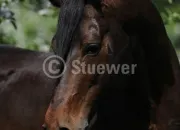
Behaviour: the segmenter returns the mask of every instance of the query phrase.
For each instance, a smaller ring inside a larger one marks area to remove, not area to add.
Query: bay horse
[[[123,129],[128,128],[135,128],[148,129],[149,123],[149,113],[150,109],[149,104],[148,85],[148,80],[145,63],[142,50],[138,43],[133,46],[135,47],[131,47],[130,37],[123,31],[121,27],[117,26],[118,24],[115,20],[113,24],[115,28],[118,27],[118,29],[114,28],[116,32],[109,35],[107,29],[107,25],[102,26],[102,21],[105,21],[98,9],[90,1],[90,5],[85,6],[83,15],[81,21],[80,25],[78,26],[76,34],[72,40],[72,41],[77,44],[73,44],[67,54],[66,62],[68,70],[64,74],[48,109],[46,114],[44,127],[49,130],[66,129],[73,130],[86,129],[88,126],[88,122],[89,114],[91,117],[91,109],[96,99],[99,88],[98,82],[101,77],[97,72],[91,74],[87,73],[79,72],[78,74],[74,74],[72,70],[74,69],[73,63],[77,60],[81,63],[89,64],[93,64],[97,65],[100,64],[118,65],[119,63],[132,65],[130,64],[137,63],[138,65],[138,73],[134,75],[122,75],[119,71],[117,75],[111,75],[115,78],[114,80],[117,85],[113,84],[113,81],[107,80],[104,82],[113,88],[108,89],[109,95],[106,95],[108,104],[97,103],[105,107],[100,109],[102,110],[97,112],[98,114],[108,122],[98,122],[98,125],[106,123],[105,127],[101,128],[98,127],[97,129],[113,129],[118,126]],[[108,118],[102,116],[103,109],[110,109],[108,110],[114,114]],[[113,51],[112,57],[113,61],[111,64],[106,60],[109,59],[108,48]],[[114,38],[120,42],[117,44],[113,44],[111,37],[116,37]],[[116,106],[116,110],[114,105],[117,104],[118,99],[120,103],[120,107]],[[58,39],[58,32],[54,40],[55,44]],[[102,86],[102,91],[104,91],[103,88],[107,88]],[[126,84],[127,81],[132,84]],[[139,87],[132,87],[136,85]],[[103,102],[102,98],[99,100]],[[120,115],[122,116],[116,116],[116,114]],[[112,102],[108,102],[109,99]],[[109,107],[113,106],[113,109]],[[112,121],[108,120],[112,118]],[[119,93],[121,96],[118,97]],[[105,81],[103,79],[100,81]],[[133,92],[128,92],[131,90]],[[136,37],[136,34],[133,35]],[[116,100],[113,98],[117,98]],[[139,103],[137,102],[139,99]],[[110,123],[115,122],[112,124]]]
[[[87,5],[84,9],[83,17],[75,36],[73,40],[74,43],[67,58],[66,65],[66,71],[61,79],[61,81],[56,89],[56,91],[52,101],[47,111],[45,119],[45,127],[50,130],[62,129],[66,128],[71,130],[75,130],[84,129],[88,126],[88,117],[91,109],[92,103],[95,99],[98,92],[97,78],[99,77],[96,72],[93,72],[93,70],[90,70],[92,72],[87,73],[87,68],[86,66],[84,72],[78,72],[79,70],[81,71],[81,65],[86,64],[93,65],[101,64],[105,64],[108,56],[108,48],[110,40],[107,33],[105,36],[106,30],[106,25],[101,14],[94,9],[93,6]],[[122,37],[122,43],[124,43],[123,39],[126,39]],[[90,69],[94,68],[89,68]]]
[[[148,74],[150,81],[150,90],[151,98],[159,105],[161,101],[161,97],[164,90],[167,86],[173,86],[178,78],[174,73],[179,72],[179,66],[178,59],[176,55],[175,51],[167,35],[161,18],[158,11],[150,0],[142,1],[143,0],[135,1],[130,0],[126,1],[121,0],[117,1],[111,1],[105,0],[100,2],[98,1],[83,1],[77,0],[73,2],[68,0],[66,1],[62,1],[61,0],[62,4],[58,2],[56,6],[61,6],[61,17],[58,24],[62,27],[57,26],[59,27],[55,36],[57,41],[56,43],[57,47],[57,53],[66,59],[68,55],[71,48],[71,41],[74,33],[78,24],[83,13],[83,6],[89,2],[90,4],[97,3],[92,6],[97,7],[97,5],[102,6],[102,11],[105,16],[106,21],[108,21],[111,35],[112,35],[113,43],[114,45],[118,45],[117,34],[113,38],[113,33],[116,34],[119,26],[122,25],[124,30],[130,38],[135,36],[139,37],[143,48],[147,66],[148,66]],[[113,102],[118,101],[121,97],[112,98],[113,100],[108,101],[109,96],[111,96],[114,94],[106,94],[107,90],[110,91],[110,88],[100,92],[104,93],[105,102],[103,106],[102,104],[103,100],[99,100],[101,105],[97,105],[98,111],[96,112],[101,113],[99,117],[105,117],[103,118],[97,118],[102,122],[106,122],[104,126],[100,126],[105,129],[114,127],[118,123],[113,123],[114,119],[111,123],[107,123],[108,119],[113,119],[115,114],[120,118],[123,111],[118,113],[118,112],[114,105],[109,106],[107,110],[106,107]],[[118,48],[114,47],[114,53],[119,51]],[[131,117],[132,116],[121,116],[124,118],[128,121],[127,117]],[[66,22],[68,17],[74,20],[70,20],[70,22]],[[135,128],[134,125],[125,125],[129,127]],[[70,12],[70,6],[79,7],[75,8],[72,7]],[[148,105],[145,105],[147,112],[148,110]],[[116,86],[115,84],[111,85],[104,85],[107,86]],[[64,27],[68,30],[64,33]],[[144,126],[147,126],[147,123],[144,123]],[[105,112],[100,112],[104,109]],[[64,35],[68,33],[70,35]],[[63,48],[67,48],[62,51]],[[121,78],[115,78],[116,80]],[[148,112],[144,115],[148,115]],[[144,129],[145,127],[139,128]],[[106,88],[105,86],[101,88]],[[115,91],[118,93],[120,91]],[[59,100],[62,102],[64,100]],[[147,120],[144,121],[147,122]]]
[[[110,24],[109,29],[112,39],[114,47],[112,45],[114,57],[116,57],[118,53],[120,47],[114,46],[118,44],[119,40],[117,36],[120,25],[123,25],[123,29],[131,39],[132,37],[136,37],[140,39],[137,43],[141,43],[142,48],[136,50],[144,50],[143,54],[146,58],[145,59],[148,70],[148,79],[146,75],[143,79],[145,80],[150,79],[149,83],[140,82],[140,86],[139,90],[146,93],[138,95],[140,93],[129,93],[134,96],[128,96],[128,92],[116,89],[112,90],[114,88],[118,88],[118,86],[125,86],[124,83],[119,82],[118,85],[114,84],[109,84],[121,79],[124,76],[107,76],[112,80],[102,80],[105,81],[110,81],[103,85],[103,84],[99,86],[106,86],[102,88],[101,93],[98,99],[99,103],[97,103],[97,112],[98,114],[96,123],[98,127],[97,129],[109,129],[122,128],[127,129],[131,128],[144,129],[148,129],[148,107],[149,103],[147,90],[141,86],[151,85],[149,86],[150,97],[159,105],[161,101],[161,95],[165,92],[166,86],[173,86],[177,81],[177,77],[176,72],[179,72],[179,65],[177,57],[174,49],[167,35],[161,18],[157,10],[154,6],[150,0],[142,1],[134,1],[130,0],[126,1],[106,1],[102,1],[102,9],[106,20]],[[62,8],[61,13],[61,17],[58,24],[64,27],[58,28],[56,35],[57,45],[57,53],[66,59],[70,60],[68,56],[71,49],[71,41],[74,33],[77,28],[75,28],[79,21],[81,16],[84,5],[88,3],[92,4],[98,1],[80,1],[80,0],[75,3],[71,1],[63,1]],[[75,108],[72,102],[77,103],[79,98],[75,98],[69,92],[69,96],[64,94],[67,100],[61,98],[57,100],[58,105],[54,108],[55,110],[51,110],[51,104],[49,110],[54,112],[58,115],[53,119],[53,123],[52,129],[56,129],[59,125],[64,124],[65,127],[69,127],[72,129],[78,127],[72,122],[83,122],[78,120],[80,112],[77,117],[77,119],[75,115],[73,120],[69,116],[67,120],[63,121],[62,122],[62,118],[64,118],[63,111],[67,108]],[[134,53],[131,49],[131,51],[125,51],[130,55],[134,54],[132,59],[143,56],[138,53]],[[64,76],[64,81],[59,85],[72,86],[74,85],[69,85],[69,80],[68,82]],[[121,99],[124,103],[120,108],[116,106],[117,102]],[[79,8],[74,8],[74,12],[70,15],[70,5],[72,5]],[[133,78],[139,80],[142,75],[141,69],[140,69],[137,77]],[[67,17],[71,17],[69,18],[76,17],[73,21],[67,22]],[[136,106],[135,102],[137,103],[135,99],[140,99],[141,103]],[[67,48],[62,53],[58,53],[63,47]],[[140,110],[145,113],[139,117],[137,113],[141,113]],[[82,123],[82,126],[78,124],[78,126],[85,127],[87,123]],[[67,28],[68,32],[64,33],[63,28]],[[62,91],[60,93],[64,92],[67,93],[67,87]],[[138,85],[137,81],[134,81],[132,77],[132,79],[134,84]],[[60,105],[58,112],[56,113],[56,108]],[[122,99],[118,94],[122,93]],[[126,86],[133,86],[133,84],[129,84]],[[72,114],[70,110],[66,110],[71,113],[68,116]],[[97,7],[97,4],[94,4],[94,7]],[[144,97],[144,100],[142,101],[141,97]],[[120,120],[114,120],[115,117]],[[108,88],[113,85],[113,88]],[[68,97],[70,97],[71,101],[70,102]],[[122,108],[123,105],[127,107]],[[128,110],[129,114],[125,112]],[[73,90],[77,92],[77,89]],[[125,109],[129,107],[131,109]],[[80,82],[78,85],[81,86]],[[135,97],[134,99],[131,97]],[[109,93],[106,92],[113,92]]]
[[[53,56],[54,52],[47,52],[49,53],[33,51],[26,49],[19,48],[5,45],[0,45],[0,126],[2,130],[42,130],[42,124],[44,121],[44,116],[52,97],[54,90],[56,86],[59,81],[58,79],[52,79],[47,77],[43,71],[43,62],[48,56]]]

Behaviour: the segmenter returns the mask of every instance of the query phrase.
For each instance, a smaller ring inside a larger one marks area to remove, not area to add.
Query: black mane
[[[55,53],[59,56],[66,60],[68,54],[71,46],[73,36],[74,36],[76,28],[77,28],[81,19],[84,8],[84,1],[82,0],[66,0],[62,6],[61,7],[58,21],[57,30],[55,37],[56,41],[56,46]]]

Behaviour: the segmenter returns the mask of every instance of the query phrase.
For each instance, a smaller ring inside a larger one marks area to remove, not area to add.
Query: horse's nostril
[[[68,128],[62,127],[60,128],[58,129],[60,130],[70,130]]]

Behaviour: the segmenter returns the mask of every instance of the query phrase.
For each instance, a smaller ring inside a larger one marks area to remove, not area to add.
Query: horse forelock
[[[81,20],[84,8],[84,1],[82,0],[66,0],[61,7],[59,15],[58,23],[57,27],[56,38],[56,46],[55,53],[59,56],[60,56],[66,60],[68,54],[72,44],[73,43],[72,40],[76,30],[79,25],[80,21]]]

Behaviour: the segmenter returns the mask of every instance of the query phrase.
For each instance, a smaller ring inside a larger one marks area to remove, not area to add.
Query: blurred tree
[[[16,22],[15,24],[14,12],[13,12],[8,8],[8,4],[13,1],[9,1],[8,0],[0,2],[0,23],[1,23],[5,20],[9,20],[11,22],[15,29],[17,29]]]
[[[180,49],[180,0],[153,0],[155,4],[156,4],[158,8],[161,13],[161,15],[166,26],[167,31],[170,38],[173,43],[175,48],[178,50]]]
[[[36,50],[48,51],[49,49],[49,45],[53,36],[54,32],[55,33],[58,11],[56,8],[52,7],[48,0],[5,0],[0,2],[0,41],[1,43],[12,44],[21,47]],[[9,25],[11,24],[12,26]]]

